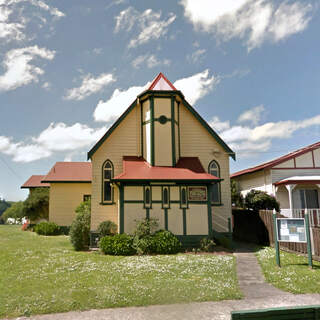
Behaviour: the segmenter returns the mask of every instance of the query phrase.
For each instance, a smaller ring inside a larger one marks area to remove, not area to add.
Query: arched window
[[[167,187],[163,187],[162,190],[162,207],[165,208],[169,208],[170,204],[169,195],[169,188]]]
[[[188,207],[187,196],[187,188],[185,187],[181,187],[180,192],[180,207],[182,208],[186,208]]]
[[[111,161],[109,160],[108,160],[104,163],[103,168],[103,191],[102,193],[103,197],[102,202],[105,203],[110,203],[112,202],[113,194],[113,188],[111,182],[112,177],[113,179],[113,165]]]
[[[150,186],[145,186],[144,189],[144,207],[147,208],[151,208],[152,200],[151,190]]]
[[[211,202],[214,203],[219,203],[221,202],[220,191],[220,182],[216,183],[215,182],[212,186]],[[209,173],[210,174],[215,176],[216,177],[220,178],[220,167],[217,161],[214,160],[210,162],[208,171]]]

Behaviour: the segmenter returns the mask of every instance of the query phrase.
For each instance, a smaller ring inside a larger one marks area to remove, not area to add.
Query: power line
[[[11,168],[7,162],[0,156],[0,159],[6,166],[13,175],[20,180],[23,178],[16,172],[14,172],[16,171],[12,169],[14,168]]]

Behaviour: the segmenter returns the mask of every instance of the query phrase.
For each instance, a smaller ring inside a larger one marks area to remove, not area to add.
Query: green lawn
[[[198,255],[182,254],[170,256],[148,256],[116,257],[102,255],[97,252],[74,252],[67,236],[47,237],[39,236],[34,233],[20,231],[20,227],[14,226],[0,226],[0,318],[6,316],[12,317],[24,315],[60,312],[85,309],[174,303],[196,301],[209,301],[241,298],[242,295],[238,287],[235,269],[235,261],[233,256]]]
[[[314,269],[311,270],[308,266],[308,262],[306,257],[291,253],[281,251],[280,256],[281,264],[281,268],[277,267],[275,256],[275,249],[268,247],[260,249],[257,253],[257,256],[265,277],[267,281],[282,290],[298,294],[307,293],[320,293],[320,263],[313,261]]]

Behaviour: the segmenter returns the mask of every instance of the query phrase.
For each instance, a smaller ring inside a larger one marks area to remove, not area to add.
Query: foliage
[[[161,231],[156,232],[154,236],[153,237],[154,245],[153,243],[154,249],[154,253],[161,254],[175,254],[181,251],[182,245],[180,241],[178,239],[172,232],[164,230],[159,230]]]
[[[254,189],[247,193],[247,194],[245,198],[245,205],[247,209],[251,209],[255,211],[263,210],[267,209],[271,210],[275,208],[278,213],[280,206],[275,197],[269,195],[265,192],[258,190],[254,190]]]
[[[133,242],[133,246],[135,249],[138,255],[149,254],[155,253],[156,250],[155,241],[154,235],[147,235],[141,238],[135,237],[134,236]]]
[[[110,255],[119,255],[123,256],[134,255],[136,252],[134,248],[133,247],[133,237],[129,235],[125,234],[117,234],[113,236],[106,236],[102,238],[99,242],[99,246],[103,253]]]
[[[0,199],[0,224],[1,222],[4,223],[5,221],[6,220],[2,218],[4,217],[1,217],[4,212],[10,207],[11,207],[12,204],[11,203],[4,200],[5,199]]]
[[[24,216],[24,205],[22,201],[18,201],[20,202],[16,202],[11,206],[6,209],[2,216],[2,217],[5,223],[9,217],[10,218],[17,220],[16,221],[22,222],[21,221]]]
[[[149,218],[148,220],[147,218],[140,221],[136,221],[136,228],[134,232],[134,236],[140,239],[144,237],[153,235],[158,228],[159,224],[157,219]]]
[[[68,238],[64,236],[50,237],[39,237],[30,232],[21,232],[21,226],[0,225],[0,237],[1,241],[0,254],[0,270],[1,288],[7,288],[0,290],[0,319],[22,317],[25,313],[30,315],[56,313],[78,310],[83,310],[164,304],[216,301],[241,298],[235,270],[235,257],[228,255],[192,255],[188,254],[120,257],[100,254],[93,252],[89,254],[85,252],[75,252]],[[319,281],[312,277],[313,290],[320,291]],[[319,279],[320,272],[308,271]]]
[[[56,224],[52,222],[41,222],[34,227],[34,231],[39,235],[44,235],[48,236],[59,235],[60,233],[60,227]]]
[[[49,188],[35,188],[29,195],[25,201],[24,202],[23,210],[24,212],[24,216],[31,220],[44,219],[48,219],[49,209]]]
[[[72,222],[69,234],[70,236],[70,240],[75,250],[78,251],[88,249],[90,242],[90,230],[91,208],[91,201],[90,200],[81,203],[76,209],[75,211],[77,214],[75,220]]]
[[[202,238],[200,242],[200,247],[201,251],[208,252],[213,252],[216,244],[215,243],[212,239],[205,237],[207,238]]]
[[[117,232],[117,226],[114,222],[107,220],[108,221],[104,221],[99,224],[98,229],[99,237],[101,238],[108,235],[115,235]]]
[[[242,195],[238,189],[237,181],[231,180],[231,197],[232,205],[239,208],[243,208],[244,204],[244,200]]]

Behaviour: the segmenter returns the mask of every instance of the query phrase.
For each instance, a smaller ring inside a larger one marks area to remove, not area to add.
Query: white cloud
[[[159,60],[158,59],[155,55],[148,54],[144,54],[146,55],[141,55],[134,59],[131,64],[132,64],[133,67],[137,69],[143,64],[144,64],[149,68],[157,67],[158,66],[162,65],[166,66],[170,65],[171,61],[167,59],[161,60],[163,61]]]
[[[77,150],[87,147],[99,140],[105,132],[107,128],[105,127],[94,129],[79,123],[69,126],[63,123],[56,123],[58,124],[51,123],[48,128],[41,132],[38,137],[34,137],[28,142],[24,141],[18,142],[13,142],[11,138],[0,136],[0,152],[12,156],[14,162],[30,162],[44,158],[50,157],[53,153],[71,151],[72,155],[76,149]]]
[[[22,10],[27,6],[35,6],[45,11],[50,12],[48,13],[57,19],[65,16],[65,14],[56,8],[48,5],[44,2],[39,0],[0,0],[0,38],[7,42],[12,41],[18,41],[25,40],[26,36],[24,32],[27,26],[28,22],[33,20],[34,16],[36,16],[40,19],[42,23],[46,23],[47,19],[43,17],[40,13],[32,13],[35,15],[31,17],[32,18],[22,15],[26,12]],[[17,5],[23,3],[23,6],[19,6]]]
[[[148,83],[144,86],[138,86],[130,87],[129,89],[121,91],[120,89],[116,89],[113,93],[111,97],[105,102],[101,100],[98,103],[94,112],[94,119],[97,121],[103,121],[108,122],[113,121],[119,117],[129,106],[136,98],[139,94],[145,90],[152,83]]]
[[[257,125],[260,121],[262,114],[265,110],[264,106],[262,105],[260,105],[248,110],[247,110],[241,114],[238,118],[238,122],[250,122],[254,125]]]
[[[218,84],[220,80],[213,75],[210,78],[208,68],[202,72],[196,74],[192,76],[178,80],[173,85],[184,94],[186,99],[190,104],[194,104],[198,100],[207,94],[213,89],[214,85]]]
[[[70,100],[82,100],[87,97],[102,90],[104,87],[115,81],[115,80],[114,76],[110,73],[104,73],[95,78],[90,74],[85,75],[83,79],[81,86],[76,88],[69,89],[66,94],[65,99]]]
[[[47,89],[45,90],[50,90],[51,88],[51,84],[48,82],[44,82],[42,86],[42,88]]]
[[[103,49],[101,48],[94,48],[92,51],[94,54],[99,55],[103,53]]]
[[[52,60],[55,55],[55,51],[52,51],[45,48],[40,48],[37,46],[23,48],[10,50],[6,55],[4,60],[3,65],[6,71],[3,75],[0,75],[0,91],[6,91],[13,90],[21,86],[29,84],[31,82],[38,82],[38,77],[44,73],[43,69],[30,63],[38,57],[48,60]]]
[[[295,1],[297,2],[281,1],[277,6],[270,0],[231,0],[219,1],[203,0],[200,5],[198,0],[183,0],[179,3],[184,7],[184,14],[193,24],[196,29],[201,31],[213,33],[217,36],[219,40],[226,41],[236,37],[244,40],[249,50],[260,46],[266,41],[277,42],[284,39],[293,34],[303,31],[308,25],[311,18],[310,14],[312,7],[310,3]]]
[[[202,60],[203,59],[206,52],[206,50],[204,49],[199,49],[197,50],[191,54],[187,55],[187,58],[190,62],[195,63],[196,63]]]
[[[216,116],[210,123],[211,127],[218,131],[222,139],[228,143],[230,147],[234,149],[234,151],[266,151],[271,147],[273,139],[286,139],[291,138],[296,131],[314,126],[318,127],[320,130],[320,114],[311,118],[298,121],[287,120],[287,121],[270,122],[260,125],[252,127],[248,126],[230,126],[229,121],[223,122]]]
[[[130,40],[128,47],[130,48],[135,47],[139,45],[144,44],[151,40],[159,39],[167,33],[169,25],[174,22],[177,16],[170,12],[167,20],[161,20],[161,11],[155,12],[151,9],[147,9],[141,13],[132,7],[128,7],[128,8],[120,12],[118,16],[115,17],[116,22],[115,31],[116,32],[123,30],[129,32],[133,30],[138,31],[138,35]]]
[[[103,121],[108,122],[113,121],[119,117],[137,97],[141,93],[149,87],[151,83],[149,82],[143,86],[137,86],[131,87],[125,90],[116,89],[108,100],[104,102],[105,101],[100,100],[94,112],[94,119],[97,121]],[[194,103],[210,92],[219,81],[215,76],[209,76],[209,70],[204,70],[204,71],[189,77],[177,80],[174,85],[177,89],[182,91],[185,96],[187,101],[192,104]]]

